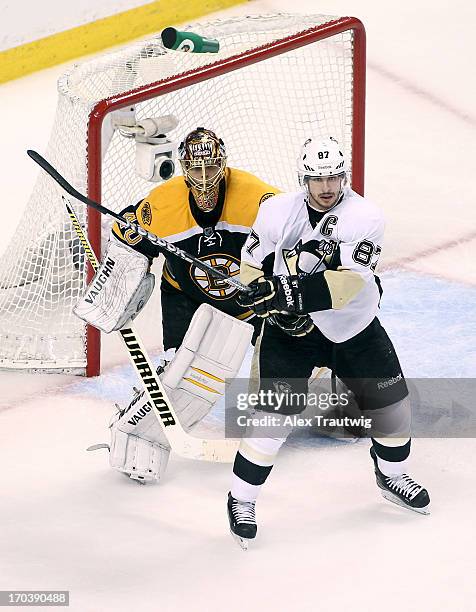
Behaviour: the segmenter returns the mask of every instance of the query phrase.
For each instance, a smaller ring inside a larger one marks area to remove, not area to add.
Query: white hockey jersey
[[[334,342],[342,342],[353,337],[364,329],[377,315],[380,293],[374,274],[381,250],[384,230],[384,220],[381,210],[368,200],[349,189],[339,204],[325,213],[313,229],[307,207],[308,197],[305,191],[276,195],[262,204],[242,252],[242,261],[263,270],[265,275],[278,274],[291,275],[299,273],[314,273],[343,267],[359,274],[365,282],[364,288],[341,310],[328,309],[310,313],[315,324],[325,336]]]

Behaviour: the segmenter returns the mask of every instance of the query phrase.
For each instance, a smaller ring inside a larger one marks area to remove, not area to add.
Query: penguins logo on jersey
[[[229,284],[224,280],[212,276],[208,273],[192,265],[190,269],[190,274],[192,279],[199,288],[209,297],[216,300],[227,299],[236,293],[237,289]],[[240,265],[239,260],[229,255],[221,254],[215,254],[200,257],[199,259],[205,262],[229,276],[238,276],[240,271]]]
[[[282,252],[283,259],[290,274],[291,275],[297,275],[297,264],[299,252],[302,246],[302,239],[291,249],[283,249]]]
[[[309,274],[321,271],[323,265],[327,268],[337,247],[337,243],[333,240],[323,240],[312,240],[303,244],[301,239],[292,249],[283,249],[283,258],[290,274],[293,275],[300,273],[304,273]]]
[[[281,394],[285,394],[289,393],[293,390],[292,389],[291,385],[287,382],[285,381],[277,380],[272,382],[275,389],[276,393]]]
[[[330,262],[337,245],[336,241],[323,239],[321,240],[312,240],[303,244],[299,252],[296,265],[297,273],[305,273],[310,274],[320,271],[321,266],[324,265],[327,269],[327,266]]]

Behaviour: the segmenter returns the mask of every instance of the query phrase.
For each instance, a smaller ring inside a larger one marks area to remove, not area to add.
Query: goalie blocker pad
[[[182,343],[160,378],[181,424],[187,431],[205,417],[220,398],[224,396],[226,385],[236,376],[250,344],[253,332],[253,327],[218,310],[207,304],[202,304],[195,313]],[[143,391],[133,398],[126,411],[115,415],[110,426],[111,432],[110,466],[143,482],[159,480],[165,472],[170,452],[170,447]]]
[[[149,261],[147,257],[112,239],[108,245],[106,252],[101,264],[83,296],[73,310],[78,317],[104,332],[109,333],[119,329],[125,325],[128,320],[135,318],[145,305],[153,291],[155,280],[154,275],[148,272],[149,266]]]

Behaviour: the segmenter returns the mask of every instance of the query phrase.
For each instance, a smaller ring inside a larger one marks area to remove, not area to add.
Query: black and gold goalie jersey
[[[137,205],[128,207],[121,214],[131,221],[137,221],[143,228],[172,243],[230,276],[239,277],[241,250],[256,216],[261,203],[280,191],[247,172],[227,167],[224,180],[220,183],[217,207],[212,211],[205,213],[198,208],[191,193],[182,177],[176,177],[152,190],[150,194]],[[116,223],[113,227],[113,236],[152,259],[162,253],[165,257],[162,278],[162,287],[166,290],[172,287],[182,292],[197,303],[208,303],[230,315],[245,319],[252,314],[236,304],[237,290],[222,280],[215,278],[191,264],[163,250],[131,230],[120,226]]]

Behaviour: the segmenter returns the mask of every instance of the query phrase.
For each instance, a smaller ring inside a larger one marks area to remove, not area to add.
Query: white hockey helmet
[[[346,172],[344,155],[337,140],[331,136],[319,141],[310,137],[303,145],[297,164],[298,175],[300,184],[303,185],[306,177],[334,176],[344,174]]]

